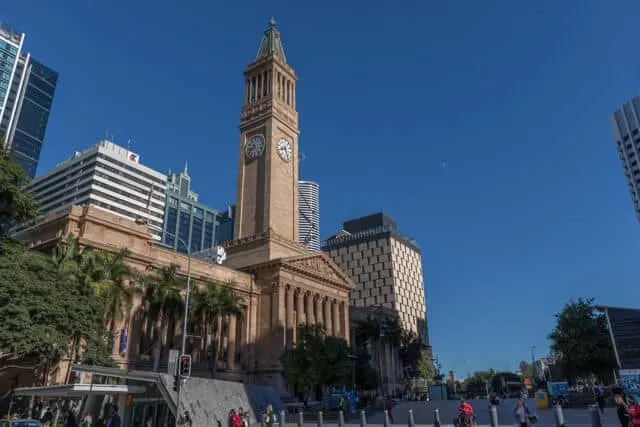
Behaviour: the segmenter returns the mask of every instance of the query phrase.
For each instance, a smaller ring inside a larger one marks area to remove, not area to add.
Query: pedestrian
[[[530,412],[523,399],[519,398],[514,409],[514,413],[515,423],[521,427],[527,427],[530,422]]]
[[[71,409],[67,409],[65,415],[63,425],[65,427],[78,427],[78,424],[75,415]]]
[[[189,411],[185,411],[184,413],[183,420],[183,425],[186,426],[191,427],[192,425],[192,419],[191,419]]]
[[[238,412],[238,414],[241,418],[243,427],[249,427],[248,413],[244,411],[243,407],[239,407]]]
[[[118,412],[118,406],[116,405],[112,405],[109,418],[108,419],[106,425],[106,427],[121,427],[121,420],[120,416]]]
[[[632,416],[630,412],[629,408],[625,400],[622,396],[618,394],[614,397],[616,405],[617,414],[621,427],[632,427]]]
[[[343,414],[344,420],[348,422],[348,405],[347,400],[344,394],[340,396],[339,405],[339,409]]]
[[[242,427],[243,423],[242,419],[239,413],[237,413],[234,409],[231,418],[231,426],[234,427]]]
[[[270,404],[269,404],[266,409],[265,413],[263,417],[263,421],[266,426],[267,427],[272,427],[276,420],[272,405]]]
[[[601,414],[604,414],[605,402],[604,389],[601,383],[597,384],[594,388],[594,393],[596,401],[600,410]]]
[[[639,427],[640,425],[640,405],[638,405],[634,397],[630,397],[628,398],[629,404],[629,408],[632,419],[632,423],[634,427]]]

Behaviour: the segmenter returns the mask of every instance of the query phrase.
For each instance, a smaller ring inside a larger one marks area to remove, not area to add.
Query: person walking
[[[604,388],[601,384],[597,384],[594,388],[594,393],[596,401],[600,410],[601,414],[604,414],[605,403]]]
[[[523,399],[519,398],[514,409],[514,413],[515,423],[521,427],[528,427],[530,423],[529,420],[530,412]]]
[[[625,399],[619,394],[614,397],[616,405],[617,414],[621,427],[633,427],[632,420],[632,416],[629,408]]]
[[[343,414],[344,420],[348,422],[348,405],[347,400],[344,394],[340,396],[339,405],[339,409]]]
[[[274,424],[276,420],[275,419],[275,415],[273,409],[273,405],[269,404],[266,409],[265,413],[263,417],[263,421],[266,427],[273,427]]]
[[[121,427],[121,420],[120,416],[118,412],[118,406],[114,404],[111,408],[111,412],[105,427]]]

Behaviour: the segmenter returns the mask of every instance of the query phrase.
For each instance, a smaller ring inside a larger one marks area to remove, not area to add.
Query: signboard
[[[177,350],[173,349],[169,351],[168,366],[168,372],[166,372],[170,375],[176,375],[177,373],[177,365],[179,357],[180,352]]]
[[[550,397],[565,396],[569,396],[569,387],[568,382],[548,382],[547,385]]]
[[[620,370],[620,384],[623,388],[626,394],[634,397],[636,401],[640,401],[640,369],[630,369],[624,370]]]

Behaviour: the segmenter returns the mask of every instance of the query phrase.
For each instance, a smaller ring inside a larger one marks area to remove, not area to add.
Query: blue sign
[[[623,388],[624,392],[628,395],[634,397],[637,402],[640,401],[640,370],[620,370],[620,384]]]
[[[348,410],[357,408],[357,392],[353,390],[347,390],[346,387],[340,388],[333,387],[329,387],[325,395],[325,403],[327,408],[334,409],[338,409],[342,397],[346,398],[346,406],[345,410]]]
[[[569,387],[568,382],[548,382],[547,384],[550,397],[566,396],[570,395],[569,394]]]

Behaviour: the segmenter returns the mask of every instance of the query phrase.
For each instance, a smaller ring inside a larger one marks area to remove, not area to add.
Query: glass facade
[[[9,119],[5,119],[7,106],[10,102],[10,97],[13,87],[15,73],[20,56],[20,52],[24,38],[24,35],[0,22],[0,132],[7,134],[6,125]],[[2,139],[0,143],[4,144],[6,140]],[[15,99],[15,89],[13,95]]]
[[[0,132],[3,136],[0,140],[2,147],[7,149],[15,162],[21,165],[31,179],[35,176],[59,74],[35,60],[28,54],[22,54],[21,50],[25,36],[21,33],[6,26],[0,22]]]
[[[210,249],[227,240],[233,240],[233,207],[226,212],[220,212],[198,202],[198,195],[190,190],[190,178],[187,172],[187,168],[185,164],[185,171],[178,174],[168,173],[163,236],[162,242],[167,246],[180,253],[187,253],[187,244],[192,254]]]
[[[45,135],[50,112],[57,83],[58,76],[56,72],[36,61],[31,59],[26,68],[26,82],[22,98],[18,105],[17,119],[10,144],[11,150],[11,156],[16,163],[20,164],[31,178],[35,176]]]

